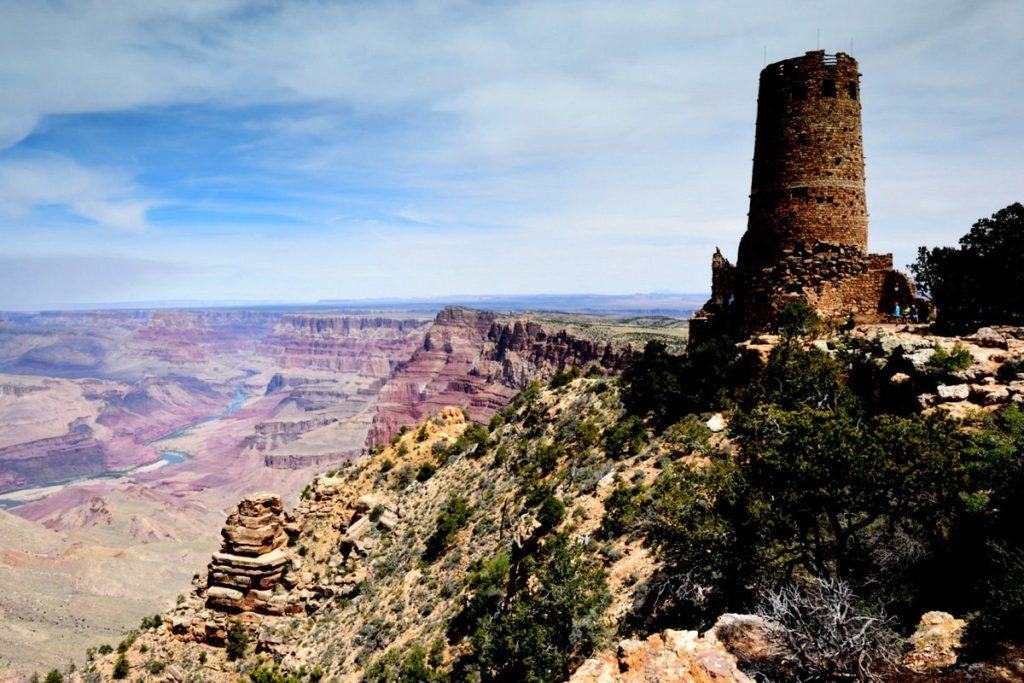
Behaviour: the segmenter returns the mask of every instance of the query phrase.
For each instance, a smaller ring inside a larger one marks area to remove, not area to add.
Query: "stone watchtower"
[[[854,59],[842,53],[832,56],[817,52],[771,64],[761,71],[748,228],[740,244],[738,265],[754,267],[778,258],[784,249],[824,242],[848,245],[867,252],[867,216],[858,65]]]
[[[860,322],[880,321],[901,301],[904,306],[916,300],[909,279],[892,268],[892,255],[868,254],[868,221],[861,119],[860,76],[856,60],[844,53],[830,55],[820,50],[765,66],[760,75],[753,169],[747,229],[741,240],[735,267],[717,251],[713,263],[713,296],[691,322],[691,338],[698,342],[719,331],[741,336],[771,329],[781,308],[793,300],[804,300],[827,319],[846,319],[851,313]]]

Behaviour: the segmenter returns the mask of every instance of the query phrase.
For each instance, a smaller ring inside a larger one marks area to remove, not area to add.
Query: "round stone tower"
[[[752,184],[747,230],[740,244],[737,266],[740,271],[751,272],[777,261],[787,250],[820,243],[857,247],[861,252],[867,252],[867,219],[858,64],[846,53],[831,55],[818,51],[768,65],[760,73]]]

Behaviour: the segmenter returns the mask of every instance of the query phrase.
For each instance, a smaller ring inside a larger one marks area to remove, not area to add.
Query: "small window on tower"
[[[858,96],[857,93],[857,83],[854,81],[850,81],[848,84],[848,92],[850,100],[856,100]]]
[[[811,143],[809,137],[806,133],[801,133],[798,137],[799,143],[803,146],[810,146]]]
[[[792,198],[808,198],[808,191],[806,187],[797,187],[792,189]]]
[[[841,165],[842,161],[842,157],[836,157],[834,161],[834,164],[837,166]]]
[[[837,97],[837,93],[836,82],[834,79],[825,79],[822,84],[822,95],[825,97],[829,97],[833,98]]]
[[[807,93],[806,85],[803,82],[793,84],[792,94],[793,100],[802,100],[806,99]]]

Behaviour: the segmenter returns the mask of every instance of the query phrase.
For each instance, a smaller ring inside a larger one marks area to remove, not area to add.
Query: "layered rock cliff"
[[[410,426],[445,406],[457,406],[466,410],[472,419],[486,421],[532,381],[548,379],[555,371],[572,367],[585,371],[593,365],[603,372],[616,373],[624,367],[633,348],[629,343],[583,338],[556,324],[538,322],[529,318],[510,318],[490,312],[458,307],[447,307],[437,314],[422,343],[407,362],[402,363],[383,387],[368,441],[372,447],[385,443],[403,426]]]
[[[83,422],[76,422],[65,435],[16,444],[0,449],[0,491],[13,489],[41,482],[53,482],[101,473],[106,469],[107,453],[103,445],[95,439],[91,428]]]

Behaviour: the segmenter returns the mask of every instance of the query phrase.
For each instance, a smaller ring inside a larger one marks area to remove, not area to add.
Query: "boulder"
[[[772,638],[772,625],[762,617],[756,615],[727,613],[720,616],[706,637],[717,641],[742,663],[753,663],[770,660],[777,656],[777,649]]]
[[[982,347],[1007,349],[1008,343],[1008,336],[992,327],[984,327],[977,330],[975,334],[967,339]]]
[[[360,497],[355,504],[355,509],[359,512],[368,512],[378,505],[380,505],[382,501],[378,496],[371,494],[367,494]]]
[[[714,433],[723,432],[726,428],[727,424],[722,413],[716,413],[706,422],[706,426]]]
[[[394,529],[398,525],[399,519],[396,513],[391,510],[385,510],[381,515],[377,523],[380,528],[390,531]]]
[[[655,681],[662,683],[753,683],[751,679],[737,668],[735,657],[713,638],[700,638],[695,631],[666,630],[643,641],[631,639],[621,641],[616,651],[603,653],[584,662],[570,678],[570,683],[645,683]]]
[[[954,385],[937,385],[936,392],[939,400],[943,402],[967,400],[970,396],[970,388],[968,384],[956,384]]]
[[[957,664],[957,651],[962,645],[962,635],[966,624],[965,620],[957,619],[947,612],[933,611],[923,615],[915,632],[909,640],[914,649],[907,655],[905,663],[908,668],[918,673],[930,673]]]
[[[990,384],[976,384],[970,386],[970,395],[972,400],[977,403],[984,405],[993,405],[1005,402],[1009,400],[1009,390],[1006,386]]]

